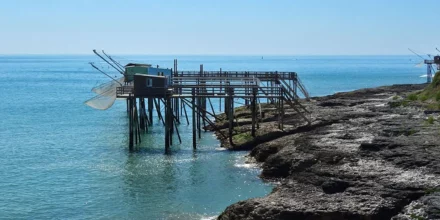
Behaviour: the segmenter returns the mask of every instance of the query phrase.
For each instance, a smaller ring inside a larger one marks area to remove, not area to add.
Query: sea
[[[191,127],[184,123],[178,126],[184,142],[180,144],[175,140],[170,154],[164,154],[164,130],[157,119],[148,133],[143,135],[139,151],[130,153],[128,149],[128,123],[125,101],[117,101],[110,109],[103,111],[90,108],[83,103],[94,96],[90,89],[111,79],[91,67],[90,61],[114,78],[121,75],[94,55],[0,55],[0,219],[212,219],[219,215],[227,206],[239,201],[267,195],[275,185],[263,181],[258,177],[261,171],[257,165],[246,162],[247,152],[231,152],[220,148],[219,142],[211,132],[203,132],[196,151],[191,148]],[[421,83],[426,82],[426,68],[415,68],[420,60],[414,56],[200,56],[113,55],[114,59],[123,64],[131,62],[147,63],[166,68],[173,68],[173,59],[178,59],[178,70],[199,70],[199,65],[203,64],[205,70],[239,71],[244,70],[275,71],[296,71],[312,97],[363,88],[394,84]]]

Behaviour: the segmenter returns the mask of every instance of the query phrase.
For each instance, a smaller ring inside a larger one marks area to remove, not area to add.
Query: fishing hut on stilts
[[[265,101],[275,105],[278,119],[278,127],[282,130],[284,126],[285,105],[290,106],[305,121],[310,125],[309,111],[299,102],[300,98],[299,93],[308,100],[309,94],[295,72],[237,71],[205,71],[202,64],[198,71],[178,71],[178,63],[175,59],[173,69],[165,69],[145,64],[138,64],[130,63],[124,66],[121,65],[103,52],[107,58],[94,51],[99,56],[117,69],[124,75],[123,79],[113,79],[111,89],[112,98],[126,99],[129,124],[128,132],[129,136],[129,150],[135,150],[141,142],[142,133],[148,132],[149,127],[153,125],[153,111],[156,110],[157,118],[164,126],[165,152],[169,152],[176,135],[180,144],[182,140],[177,125],[185,123],[192,126],[192,148],[197,149],[197,140],[202,137],[201,132],[208,126],[219,132],[224,138],[228,138],[230,144],[234,145],[232,137],[234,128],[234,104],[236,99],[242,99],[251,112],[251,135],[255,137],[258,124],[263,117],[260,103]],[[228,123],[227,134],[223,133],[215,124],[215,120],[219,120],[218,112],[224,112]],[[219,103],[219,109],[215,112],[213,101]],[[100,95],[86,102],[93,103],[93,99],[99,99]]]

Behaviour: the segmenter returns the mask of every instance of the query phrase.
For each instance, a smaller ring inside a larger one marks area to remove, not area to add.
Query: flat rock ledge
[[[217,218],[223,220],[246,219],[305,219],[309,220],[322,219],[328,220],[335,219],[392,219],[396,220],[419,219],[440,219],[440,119],[438,115],[431,115],[435,120],[428,120],[422,109],[411,104],[403,106],[392,104],[404,99],[408,93],[423,89],[427,85],[396,85],[355,91],[314,98],[309,102],[303,102],[311,110],[312,126],[306,128],[294,111],[286,110],[286,125],[283,132],[276,127],[276,115],[267,104],[266,118],[261,122],[256,140],[246,139],[235,146],[229,146],[225,138],[220,138],[223,146],[236,150],[251,150],[250,157],[262,165],[261,178],[278,183],[271,193],[265,197],[246,200],[231,205]],[[237,125],[236,136],[249,131],[248,114],[242,108]],[[224,122],[217,123],[224,126]]]

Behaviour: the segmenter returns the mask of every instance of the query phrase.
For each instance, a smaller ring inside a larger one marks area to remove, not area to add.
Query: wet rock
[[[250,155],[256,159],[256,161],[260,162],[264,162],[269,156],[274,154],[278,152],[283,146],[279,144],[260,144],[251,151]]]

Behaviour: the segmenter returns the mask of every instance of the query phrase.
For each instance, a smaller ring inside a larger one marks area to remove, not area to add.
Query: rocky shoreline
[[[418,85],[395,85],[335,94],[329,96],[312,98],[312,100],[304,103],[311,112],[312,126],[307,126],[293,110],[287,110],[284,130],[279,130],[276,124],[277,116],[269,104],[265,106],[266,117],[261,124],[255,139],[247,137],[250,127],[248,122],[250,115],[244,107],[236,111],[237,120],[234,138],[236,146],[229,146],[227,140],[218,135],[223,146],[235,150],[251,150],[250,157],[262,166],[261,179],[280,182],[268,196],[261,198],[254,198],[236,203],[228,207],[218,218],[223,220],[242,219],[400,219],[440,219],[440,136],[439,115],[433,115],[433,120],[428,120],[420,106],[409,104],[401,105],[407,94],[425,88],[425,84]],[[216,125],[225,127],[225,122],[218,121]]]

